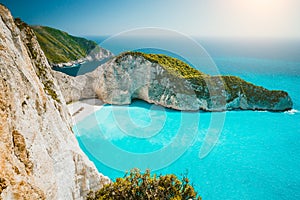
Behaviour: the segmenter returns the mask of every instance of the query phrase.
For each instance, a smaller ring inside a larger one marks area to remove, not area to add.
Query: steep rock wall
[[[16,25],[8,9],[0,5],[0,115],[0,198],[5,199],[82,199],[89,191],[98,189],[103,183],[108,182],[108,178],[98,173],[95,167],[81,150],[71,129],[70,116],[67,110],[64,98],[56,81],[52,75],[52,71],[31,29],[25,24],[20,22]]]

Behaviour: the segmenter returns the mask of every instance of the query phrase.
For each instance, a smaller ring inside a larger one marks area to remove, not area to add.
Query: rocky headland
[[[96,61],[100,61],[106,58],[113,56],[111,52],[99,46],[96,42],[83,38],[70,35],[63,31],[49,27],[43,26],[31,26],[36,36],[38,41],[48,60],[51,66],[62,67],[69,67],[86,62]],[[21,21],[17,17],[16,21]]]
[[[247,110],[285,111],[291,109],[293,105],[292,101],[287,92],[276,90],[270,90],[245,81],[235,76],[210,76],[199,71],[191,67],[187,64],[177,59],[165,55],[153,54],[148,54],[137,52],[127,52],[113,58],[109,61],[92,72],[87,74],[71,78],[67,75],[57,72],[54,73],[60,85],[67,102],[75,101],[84,98],[93,98],[97,97],[105,103],[122,105],[125,104],[130,104],[133,99],[139,99],[166,107],[178,110],[193,111],[201,110],[206,111]]]

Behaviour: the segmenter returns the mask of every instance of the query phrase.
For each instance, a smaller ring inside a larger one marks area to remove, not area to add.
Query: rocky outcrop
[[[86,75],[81,75],[76,77],[72,77],[61,72],[56,71],[52,71],[53,74],[56,79],[64,97],[65,101],[68,103],[80,100],[80,99],[84,99],[97,98],[97,96],[94,89],[94,83],[96,79],[96,74],[90,73],[84,74]]]
[[[8,9],[0,5],[0,116],[0,199],[82,199],[89,191],[97,189],[109,179],[98,173],[95,167],[81,150],[71,129],[71,122],[70,115],[67,110],[64,98],[56,81],[53,77],[51,68],[32,31],[25,23],[17,22],[17,27]]]
[[[179,60],[162,55],[155,55],[132,52],[128,52],[115,57],[105,64],[99,67],[94,71],[85,75],[72,78],[65,75],[57,75],[59,83],[63,88],[63,93],[66,99],[70,101],[97,96],[101,100],[106,103],[113,104],[130,104],[133,99],[139,99],[166,107],[179,110],[196,111],[196,110],[213,111],[236,110],[258,110],[283,111],[291,109],[293,104],[291,99],[287,93],[283,91],[272,91],[252,84],[234,76],[210,76],[202,73],[196,70]],[[67,84],[63,84],[65,80]]]
[[[212,111],[237,110],[237,109],[248,110],[259,110],[282,111],[288,110],[292,108],[292,103],[291,99],[285,91],[271,91],[259,86],[254,85],[234,76],[212,76],[206,75],[200,72],[194,72],[194,70],[175,59],[162,55],[152,55],[140,53],[129,53],[122,54],[94,72],[98,78],[95,83],[94,88],[97,95],[103,102],[111,104],[127,104],[131,103],[132,99],[141,99],[148,102],[179,110],[188,110],[193,111],[197,110]],[[183,71],[190,71],[191,74],[195,73],[193,76],[185,75]]]

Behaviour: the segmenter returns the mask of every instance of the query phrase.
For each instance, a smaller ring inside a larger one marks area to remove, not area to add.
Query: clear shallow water
[[[203,159],[199,159],[199,153],[205,137],[211,129],[211,124],[214,118],[211,113],[184,113],[150,105],[141,101],[136,101],[130,106],[107,106],[91,115],[74,127],[80,146],[95,164],[99,171],[113,179],[124,175],[124,171],[134,167],[146,168],[151,167],[155,173],[162,174],[174,173],[179,176],[186,172],[203,199],[272,199],[276,200],[283,199],[296,200],[300,199],[300,94],[300,63],[296,58],[292,61],[238,56],[219,55],[214,59],[221,73],[235,75],[255,84],[263,86],[269,89],[278,89],[287,91],[293,99],[295,112],[275,113],[270,112],[236,111],[226,112],[224,124],[220,122],[219,129],[221,133],[213,150]]]
[[[184,153],[174,163],[154,172],[161,174],[173,173],[179,176],[187,171],[190,178],[201,195],[205,199],[300,199],[300,193],[300,113],[279,113],[244,111],[226,112],[225,122],[218,143],[205,159],[199,159],[199,151],[211,122],[211,113],[186,113],[193,124],[193,118],[200,118],[196,136],[183,141],[182,145],[190,145]],[[154,164],[173,156],[174,151],[159,158],[149,157],[148,161],[132,161],[130,157],[121,157],[122,153],[118,153],[101,142],[100,138],[102,134],[109,143],[123,151],[144,154],[157,151],[173,143],[182,119],[182,112],[156,108],[151,109],[151,105],[136,100],[131,106],[106,106],[81,122],[74,128],[80,145],[101,172],[113,179],[125,175],[122,171],[116,170],[108,163],[104,164],[107,160],[120,161],[118,167],[124,163],[124,170],[134,167],[158,166]],[[246,75],[242,78],[255,83],[273,89],[281,88],[289,92],[295,104],[294,108],[300,110],[300,98],[299,93],[300,77],[293,76]],[[137,126],[142,127],[163,127],[160,132],[149,138],[138,138],[127,134],[139,134]],[[123,112],[127,112],[126,117],[115,116]],[[189,133],[193,131],[187,125],[184,130]],[[106,157],[100,158],[101,152],[105,152]],[[131,128],[123,124],[132,124]]]

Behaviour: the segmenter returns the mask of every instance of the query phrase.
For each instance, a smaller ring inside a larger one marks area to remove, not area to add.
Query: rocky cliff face
[[[287,93],[283,91],[271,91],[264,88],[254,85],[234,76],[210,76],[193,69],[179,60],[162,55],[154,55],[139,53],[128,52],[120,55],[114,58],[91,73],[73,78],[61,74],[55,75],[64,89],[63,93],[69,101],[92,97],[96,94],[99,99],[106,103],[113,104],[130,104],[133,99],[141,99],[148,102],[179,110],[185,110],[194,111],[198,110],[211,111],[238,110],[258,110],[283,111],[291,109],[293,104],[291,99]],[[77,91],[85,91],[81,93]]]
[[[51,68],[32,31],[26,24],[20,22],[16,25],[8,9],[0,5],[0,115],[0,198],[5,199],[82,199],[89,191],[97,189],[109,179],[98,173],[95,167],[82,152],[71,129],[70,116],[67,110],[64,98],[56,81],[53,77]]]
[[[56,71],[52,71],[52,72],[60,87],[65,100],[68,103],[80,100],[81,99],[97,98],[97,96],[94,89],[95,80],[97,80],[96,73],[89,73],[75,77],[72,77],[61,72]]]
[[[239,109],[246,110],[259,110],[282,111],[292,109],[292,103],[291,99],[285,91],[271,91],[264,88],[254,85],[234,76],[212,76],[206,75],[200,72],[196,72],[188,66],[185,66],[180,68],[175,66],[177,61],[166,56],[160,55],[152,55],[140,53],[125,53],[112,60],[104,66],[92,73],[98,78],[94,84],[94,88],[97,95],[102,101],[112,104],[128,104],[135,98],[144,100],[148,102],[179,110],[189,110],[193,111],[197,110],[212,111],[235,110]],[[189,75],[184,71],[190,71],[193,75]],[[173,66],[169,62],[174,62]]]

